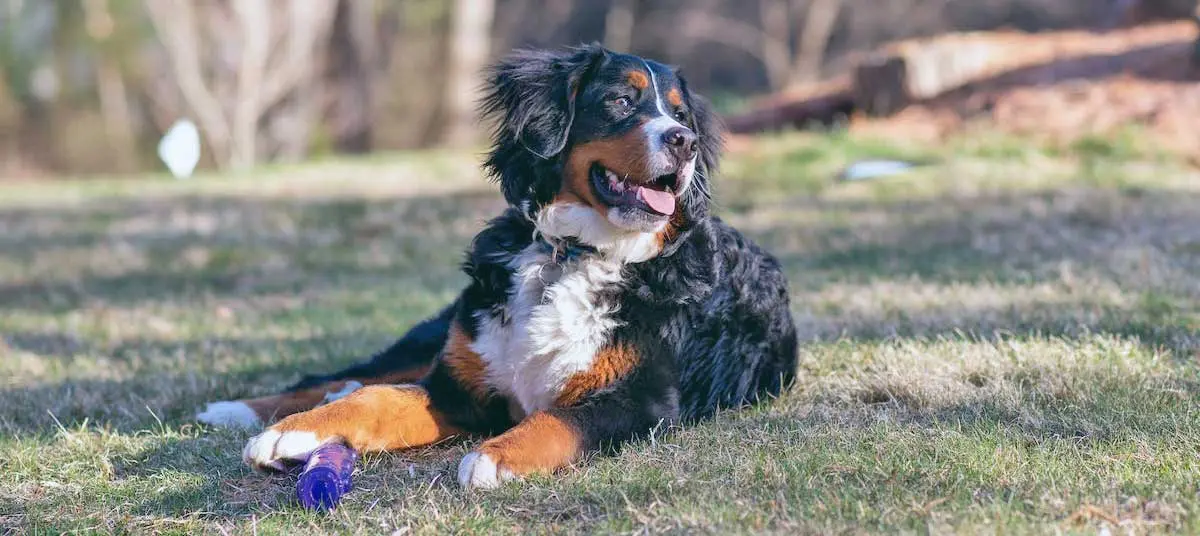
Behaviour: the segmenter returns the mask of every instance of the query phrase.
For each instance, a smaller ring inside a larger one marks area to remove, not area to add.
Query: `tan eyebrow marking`
[[[629,71],[626,76],[628,83],[636,89],[640,90],[644,90],[648,87],[650,82],[646,74],[640,71],[633,70],[635,71]]]
[[[682,105],[682,96],[680,90],[676,88],[673,88],[667,92],[667,99],[670,104],[677,107]]]

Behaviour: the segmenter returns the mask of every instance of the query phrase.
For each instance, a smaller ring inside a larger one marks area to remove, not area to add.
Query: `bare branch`
[[[819,78],[827,47],[841,11],[844,0],[811,0],[799,38],[798,50],[795,56],[790,78],[790,83],[811,82]]]
[[[218,165],[226,165],[230,150],[230,128],[222,112],[221,106],[204,80],[199,47],[200,39],[192,3],[186,0],[144,0],[151,23],[168,53],[179,89],[202,128],[211,148],[217,156]]]
[[[191,0],[144,0],[149,16],[173,66],[175,82],[209,143],[219,166],[243,169],[252,166],[262,155],[299,157],[306,148],[308,133],[319,99],[315,92],[316,66],[320,64],[332,29],[337,2],[300,0],[210,0],[202,3]],[[291,94],[298,97],[284,109],[276,106]]]
[[[464,145],[470,142],[476,133],[475,126],[475,104],[478,97],[477,91],[480,86],[478,77],[489,57],[491,41],[491,28],[494,17],[494,0],[456,0],[453,7],[450,40],[450,63],[447,75],[446,113],[448,122],[444,137],[445,142],[454,145]]]
[[[744,52],[755,58],[762,64],[772,86],[777,87],[786,82],[791,61],[787,42],[749,23],[705,10],[691,9],[681,16],[674,13],[657,13],[647,18],[648,21],[667,24],[681,32],[682,36],[692,40],[718,43]],[[774,9],[773,0],[762,0],[768,12]],[[769,17],[764,13],[764,19]]]
[[[771,86],[776,89],[781,89],[787,82],[792,60],[791,48],[789,43],[792,32],[791,15],[788,0],[760,0],[759,7],[762,30],[761,46],[763,62]]]
[[[636,23],[635,16],[638,0],[614,0],[606,14],[604,42],[608,48],[622,52],[629,52],[632,45],[632,38]]]
[[[680,21],[671,23],[686,36],[693,39],[715,42],[744,51],[763,62],[762,46],[763,34],[761,29],[745,22],[727,17],[706,12],[690,11]]]
[[[290,10],[291,20],[284,49],[284,58],[278,60],[266,74],[263,84],[261,106],[265,109],[275,105],[291,91],[312,77],[319,43],[323,42],[331,30],[337,2],[325,1],[311,3],[307,0],[292,0],[293,5]]]
[[[257,152],[256,140],[262,105],[259,91],[262,86],[270,50],[271,14],[265,0],[238,0],[232,3],[242,38],[242,47],[237,76],[237,98],[233,115],[233,155],[235,167],[247,167],[254,162]]]

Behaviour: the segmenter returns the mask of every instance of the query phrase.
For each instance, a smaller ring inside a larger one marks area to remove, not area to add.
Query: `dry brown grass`
[[[971,138],[940,148],[837,137],[763,137],[730,161],[722,183],[720,213],[780,256],[792,281],[793,307],[804,342],[798,385],[782,399],[684,430],[660,430],[650,439],[551,477],[539,477],[487,494],[462,492],[454,483],[454,464],[470,445],[454,443],[413,452],[366,457],[345,507],[330,515],[307,514],[296,507],[289,478],[254,475],[237,458],[245,433],[200,428],[189,418],[204,401],[272,392],[307,371],[334,369],[370,353],[453,296],[462,279],[453,267],[479,223],[502,207],[498,196],[453,156],[320,164],[295,181],[285,169],[257,176],[175,183],[141,180],[2,187],[0,203],[0,532],[320,533],[567,532],[909,532],[1200,531],[1200,456],[1200,177],[1172,159],[1113,138],[1052,150],[1005,138]],[[840,184],[829,178],[845,163],[867,155],[926,157],[942,162],[906,177]]]

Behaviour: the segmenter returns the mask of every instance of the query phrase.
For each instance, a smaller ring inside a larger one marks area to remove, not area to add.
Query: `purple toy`
[[[353,489],[352,476],[358,453],[353,449],[339,443],[332,443],[323,446],[314,451],[306,463],[297,481],[297,498],[306,509],[330,510],[335,508],[343,495]]]

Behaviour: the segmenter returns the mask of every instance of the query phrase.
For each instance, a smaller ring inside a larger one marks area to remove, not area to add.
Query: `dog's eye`
[[[632,107],[633,103],[631,98],[627,96],[621,96],[616,98],[612,102],[616,109],[620,111],[626,111]]]
[[[682,122],[686,121],[688,116],[686,110],[680,109],[675,111],[674,118],[679,121]]]

